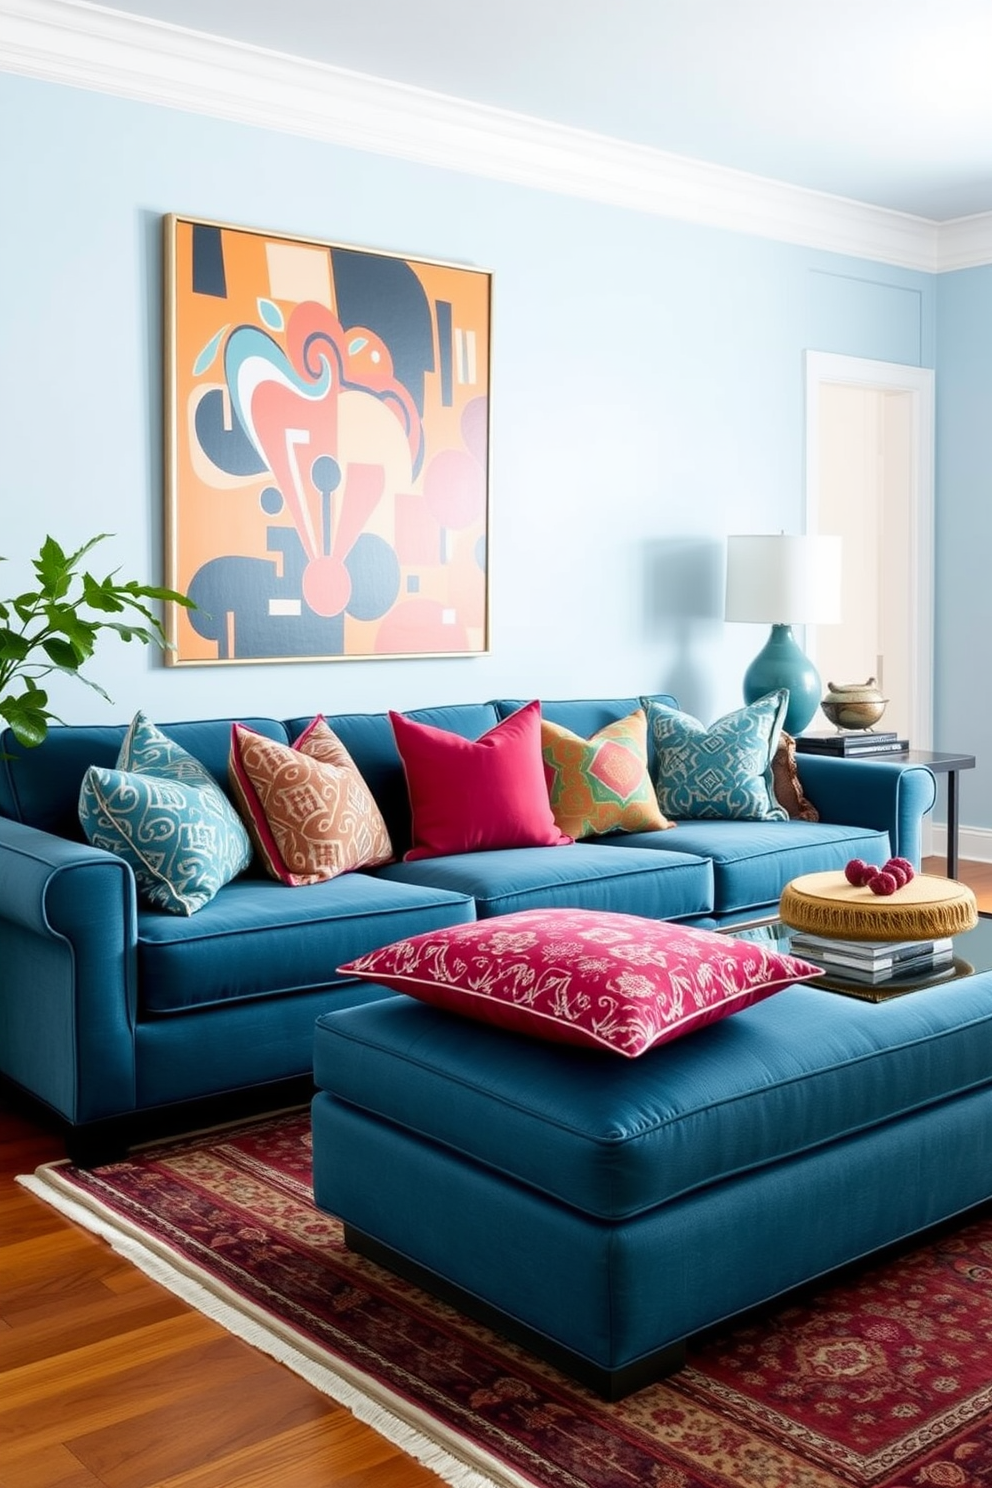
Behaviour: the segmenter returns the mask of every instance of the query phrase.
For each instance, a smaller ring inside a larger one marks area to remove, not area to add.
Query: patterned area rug
[[[57,1164],[19,1181],[97,1233],[153,1276],[240,1336],[280,1359],[459,1488],[534,1485],[544,1488],[880,1488],[963,1488],[992,1482],[992,1216],[981,1217],[722,1334],[695,1343],[686,1370],[617,1404],[606,1404],[524,1352],[344,1248],[339,1224],[311,1204],[309,1113],[299,1112],[147,1149],[91,1173]]]

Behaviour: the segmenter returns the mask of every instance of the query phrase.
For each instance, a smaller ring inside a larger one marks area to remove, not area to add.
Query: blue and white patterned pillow
[[[80,792],[79,816],[89,843],[116,853],[131,864],[141,895],[151,904],[172,913],[191,915],[212,899],[220,887],[248,867],[253,853],[244,825],[211,773],[197,760],[172,741],[139,713],[131,724],[114,770],[93,766],[86,772]]]
[[[788,820],[787,812],[778,805],[774,794],[772,764],[788,705],[788,690],[780,689],[735,712],[726,715],[707,728],[697,719],[682,711],[642,698],[648,716],[649,734],[654,746],[654,783],[660,811],[669,819]]]
[[[116,760],[116,769],[182,781],[187,784],[216,790],[230,810],[235,821],[241,820],[215,779],[201,762],[162,732],[143,712],[139,711],[135,715],[125,735]]]

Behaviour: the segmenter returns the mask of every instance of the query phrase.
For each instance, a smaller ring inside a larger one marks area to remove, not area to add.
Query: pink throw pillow
[[[233,724],[228,776],[234,797],[256,849],[270,875],[290,886],[312,885],[362,867],[370,867],[392,861],[393,851],[386,826],[372,794],[346,748],[319,715],[290,748],[238,724]]]
[[[573,840],[559,831],[550,806],[542,753],[540,703],[533,701],[503,720],[476,741],[412,720],[400,713],[390,712],[395,741],[404,766],[411,805],[413,847],[404,855],[407,861],[452,854],[520,847],[566,845]]]
[[[518,912],[417,935],[361,956],[337,969],[410,995],[438,1007],[507,1029],[550,1041],[599,1048],[633,1058],[765,998],[786,985],[819,976],[821,969],[803,959],[779,953],[770,944],[626,914],[569,909],[545,909]]]

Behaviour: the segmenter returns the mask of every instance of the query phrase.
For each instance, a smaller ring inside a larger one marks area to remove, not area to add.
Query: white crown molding
[[[940,273],[992,264],[992,213],[985,213],[944,222],[939,225],[939,239],[938,266]]]
[[[946,225],[539,120],[135,16],[81,0],[0,0],[0,70],[239,122],[666,217],[931,272],[992,262],[992,214]]]

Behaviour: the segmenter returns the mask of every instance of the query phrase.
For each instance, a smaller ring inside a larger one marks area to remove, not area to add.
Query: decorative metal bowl
[[[828,681],[828,690],[820,705],[824,714],[837,728],[850,730],[869,729],[881,719],[889,700],[882,696],[877,686],[876,679],[872,677],[862,684],[835,684]]]

